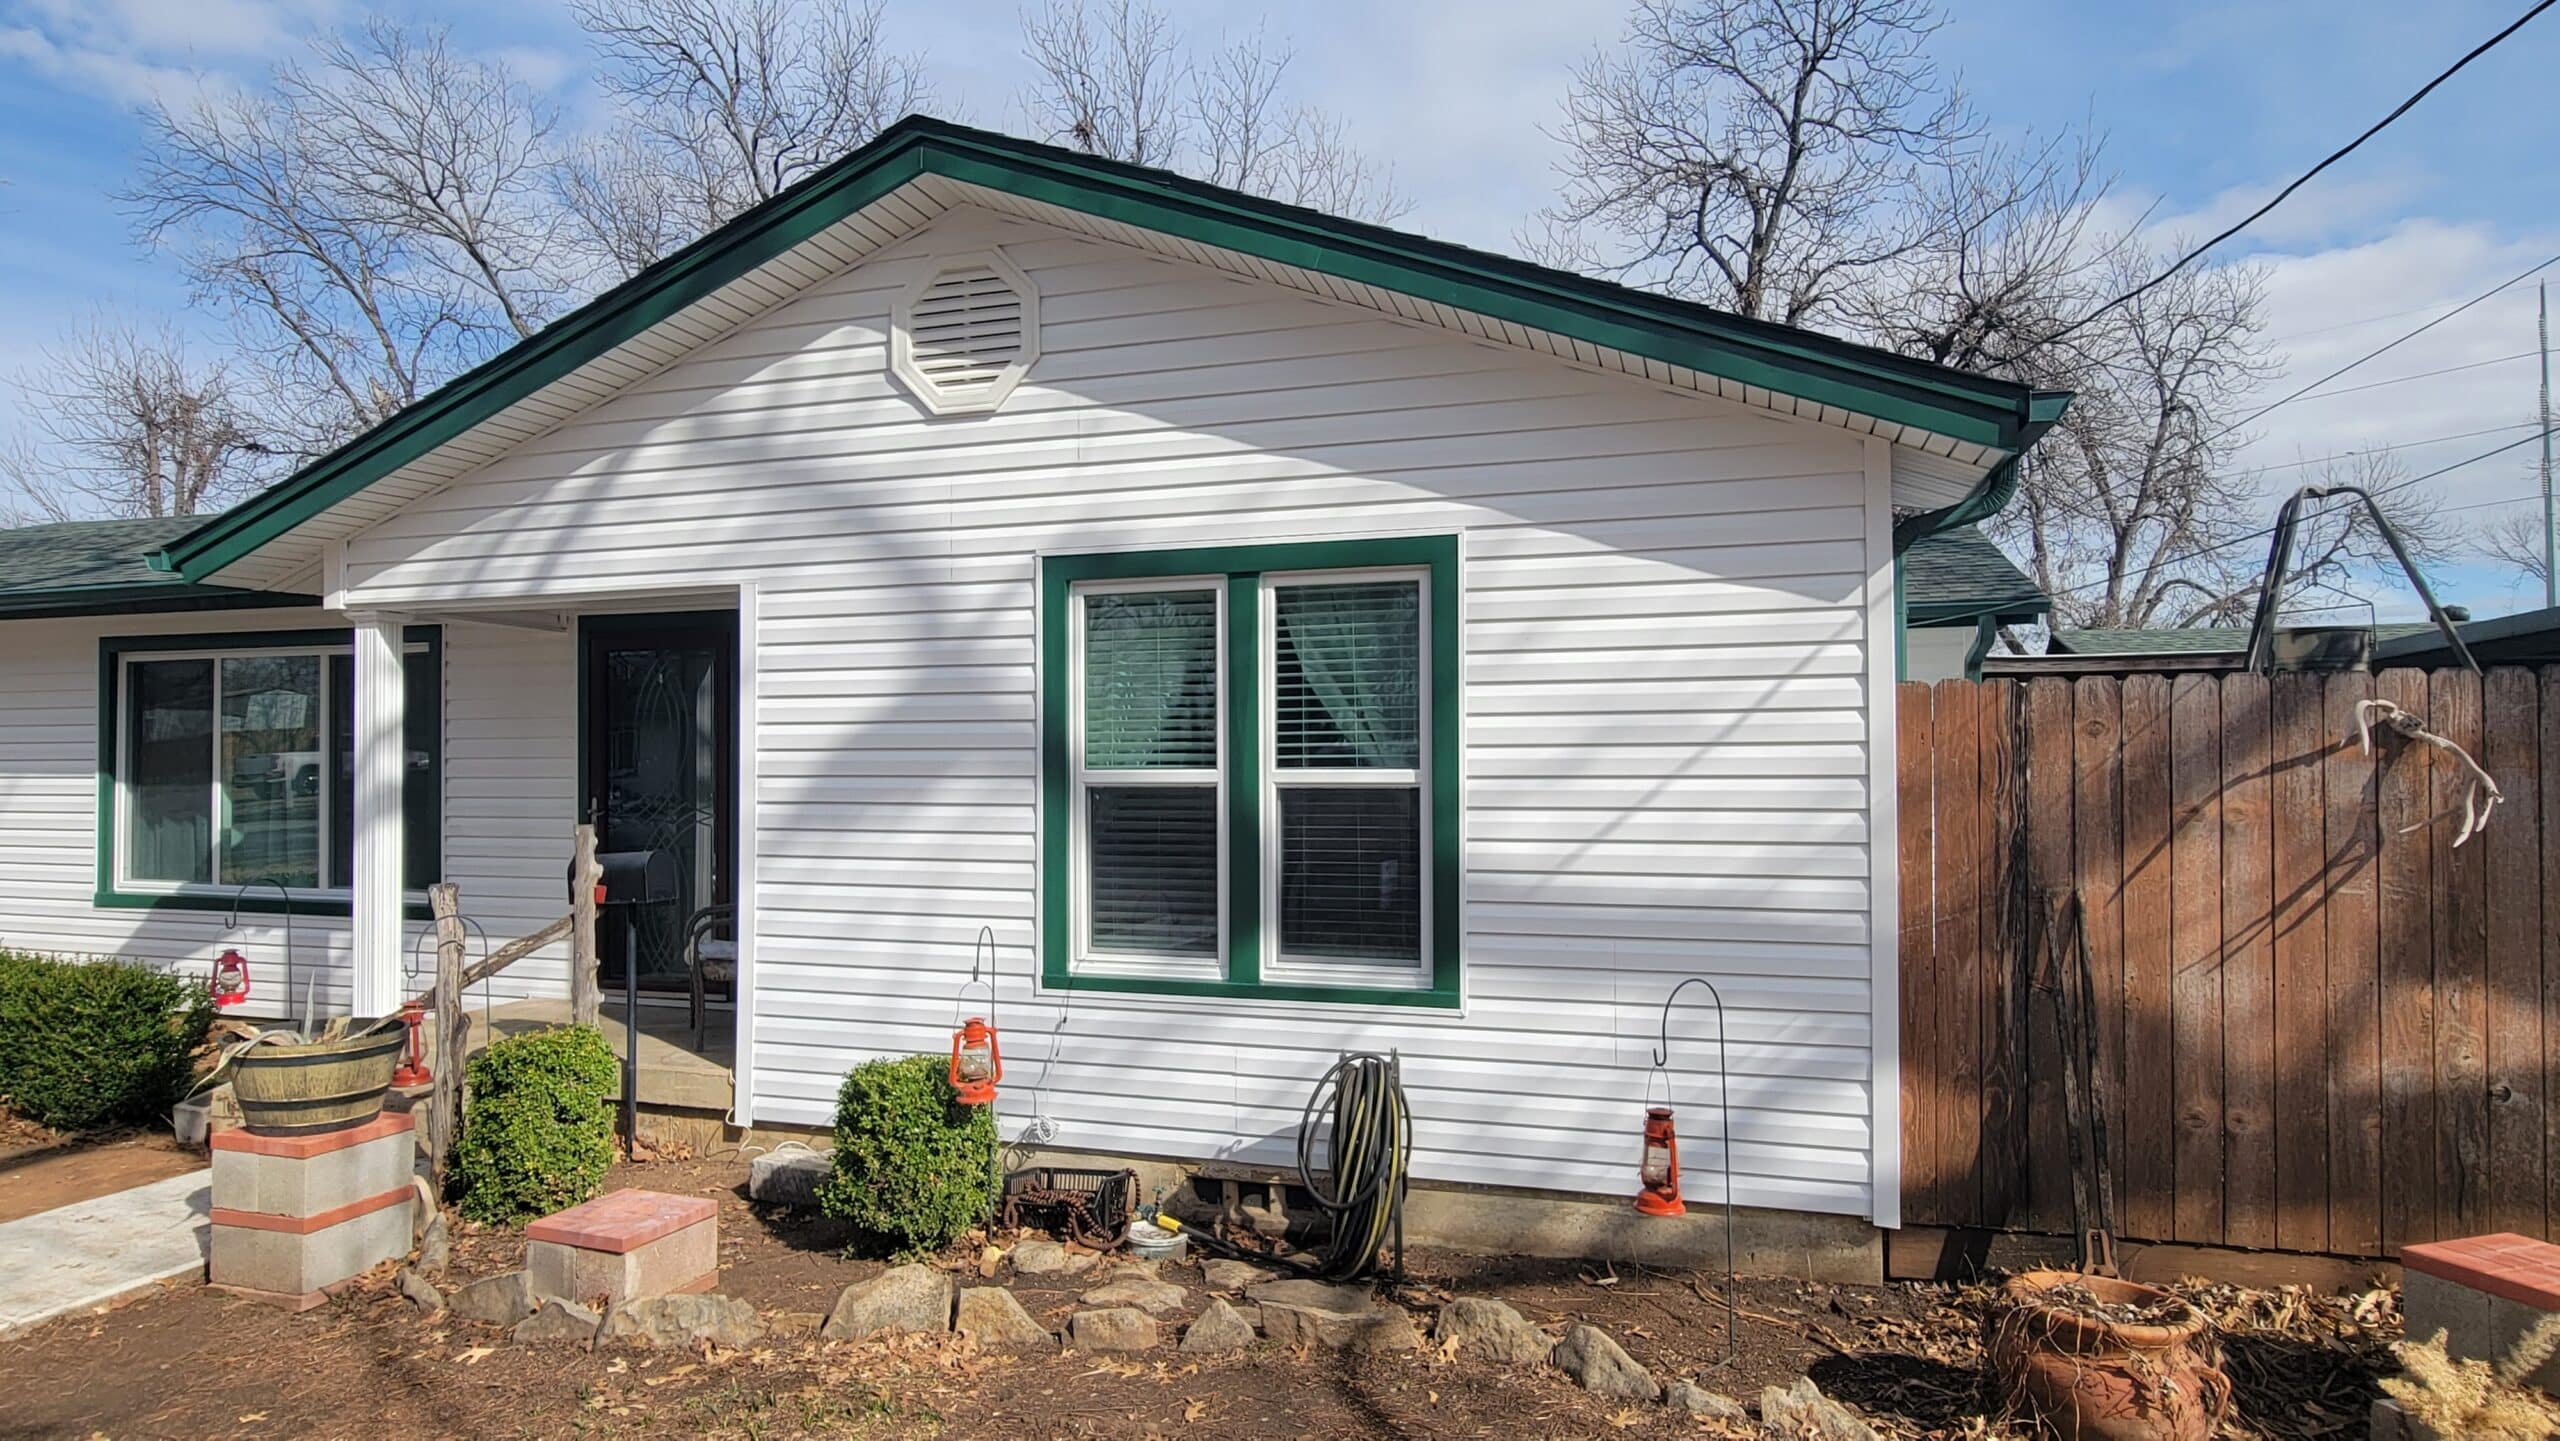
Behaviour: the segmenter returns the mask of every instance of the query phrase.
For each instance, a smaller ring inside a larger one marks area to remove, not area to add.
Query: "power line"
[[[2461,57],[2358,136],[2316,164],[2251,213],[2185,254],[2167,269],[2043,339],[2044,345],[2059,341],[2108,312],[2135,299],[2171,277],[2217,245],[2234,236],[2272,211],[2314,178],[2349,155],[2408,112],[2442,84],[2560,0],[2538,0],[2523,15]]]
[[[2525,351],[2509,355],[2393,377],[2335,390],[2306,395],[2301,399],[2312,400],[2329,399],[2412,382],[2536,357],[2536,351]]]
[[[2340,460],[2397,453],[2403,450],[2467,439],[2514,430],[2535,428],[2537,422],[2519,422],[2510,424],[2341,452],[2255,468],[2254,474],[2262,475],[2289,470],[2296,470]]]
[[[2364,354],[2314,381],[2216,431],[2206,443],[2217,440],[2283,406],[2303,398],[2312,391],[2448,321],[2519,283],[2560,262],[2560,254],[2556,254]]]

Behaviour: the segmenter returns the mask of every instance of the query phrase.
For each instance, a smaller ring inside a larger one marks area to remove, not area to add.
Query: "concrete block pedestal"
[[[208,1278],[215,1287],[297,1311],[320,1305],[331,1289],[409,1249],[413,1230],[415,1137],[411,1115],[387,1112],[362,1125],[307,1136],[261,1136],[244,1129],[218,1130],[212,1136],[212,1199]]]
[[[709,1199],[634,1189],[617,1191],[535,1222],[527,1229],[527,1277],[535,1296],[587,1303],[617,1304],[650,1296],[710,1291],[718,1284],[716,1205]]]
[[[2424,1340],[2439,1330],[2446,1332],[2446,1349],[2453,1357],[2498,1363],[2508,1355],[2519,1338],[2553,1312],[2560,1312],[2560,1246],[2518,1234],[2502,1233],[2402,1247],[2404,1331],[2411,1340]],[[2560,1395],[2560,1357],[2553,1357],[2523,1379],[2545,1391]]]

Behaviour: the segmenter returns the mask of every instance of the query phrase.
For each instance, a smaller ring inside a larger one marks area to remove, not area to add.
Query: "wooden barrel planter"
[[[361,1124],[379,1115],[406,1042],[406,1029],[394,1019],[367,1033],[336,1041],[301,1043],[274,1031],[237,1053],[229,1063],[230,1077],[245,1125],[254,1133],[273,1135],[307,1134]]]
[[[2232,1395],[2204,1316],[2185,1301],[2153,1286],[2056,1270],[2038,1270],[2010,1278],[1986,1324],[1985,1351],[1995,1391],[2011,1415],[2033,1421],[2041,1434],[2090,1441],[2204,1441],[2216,1434]]]

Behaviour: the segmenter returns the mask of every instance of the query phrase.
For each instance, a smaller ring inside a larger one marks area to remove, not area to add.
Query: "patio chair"
[[[696,1034],[696,1048],[701,1047],[705,1025],[707,985],[724,984],[731,999],[735,1001],[738,961],[733,904],[715,904],[699,908],[687,921],[685,951],[690,1003],[690,1020]]]

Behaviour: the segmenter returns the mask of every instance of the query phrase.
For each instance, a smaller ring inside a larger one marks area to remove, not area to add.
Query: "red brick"
[[[2560,1247],[2511,1232],[2403,1247],[2400,1259],[2406,1268],[2542,1311],[2560,1311]]]
[[[552,1242],[584,1250],[622,1254],[714,1217],[717,1207],[711,1199],[626,1188],[531,1223],[526,1232],[528,1241]]]
[[[324,1132],[279,1136],[257,1135],[244,1128],[215,1131],[208,1142],[212,1150],[246,1152],[301,1160],[362,1144],[388,1135],[414,1130],[415,1120],[411,1113],[386,1111],[362,1125]]]

